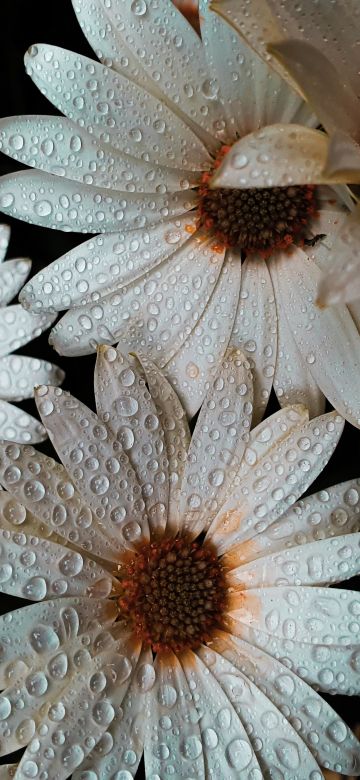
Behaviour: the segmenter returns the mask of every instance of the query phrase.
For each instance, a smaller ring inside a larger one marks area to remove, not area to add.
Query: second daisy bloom
[[[105,234],[91,239],[49,266],[28,284],[21,300],[34,311],[70,309],[51,334],[55,348],[71,356],[91,352],[99,342],[120,343],[123,350],[142,349],[163,368],[192,416],[202,402],[208,380],[215,375],[227,346],[242,347],[251,362],[255,377],[255,417],[262,416],[273,384],[281,403],[303,401],[314,415],[324,410],[324,395],[353,424],[360,425],[360,403],[355,391],[360,379],[358,318],[345,308],[323,313],[314,306],[319,275],[345,212],[334,192],[320,184],[309,209],[297,201],[300,190],[322,180],[318,172],[303,170],[300,177],[295,164],[284,181],[286,206],[271,186],[271,162],[268,188],[274,209],[268,209],[254,175],[250,212],[240,203],[214,203],[218,226],[204,208],[203,179],[213,172],[220,150],[244,136],[253,144],[262,166],[266,165],[266,146],[258,131],[269,126],[280,145],[292,122],[295,149],[305,136],[325,154],[325,136],[311,129],[315,120],[295,93],[239,40],[237,34],[201,4],[202,42],[169,1],[159,4],[118,2],[116,12],[98,0],[93,5],[77,0],[73,4],[83,30],[105,65],[45,44],[34,47],[27,57],[28,72],[52,102],[67,117],[23,117],[3,121],[1,128],[2,150],[38,169],[4,177],[0,184],[0,207],[24,219],[55,228]],[[230,235],[228,224],[236,223],[243,222],[242,237]]]

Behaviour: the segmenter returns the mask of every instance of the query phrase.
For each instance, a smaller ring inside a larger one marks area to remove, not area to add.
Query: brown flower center
[[[122,582],[123,593],[119,600],[122,612],[128,619],[135,633],[141,640],[149,643],[155,652],[172,650],[178,652],[186,648],[192,648],[209,640],[215,628],[220,626],[221,618],[226,602],[226,587],[223,569],[213,548],[209,544],[191,540],[185,537],[145,544],[127,561]]]
[[[204,226],[211,231],[218,242],[225,247],[237,247],[247,253],[257,253],[267,259],[275,249],[284,249],[294,243],[302,246],[310,219],[317,213],[316,190],[314,185],[245,189],[210,189],[210,183],[214,171],[220,164],[229,147],[223,147],[214,165],[214,170],[203,175],[199,190],[200,198],[198,209],[199,217],[199,226]]]

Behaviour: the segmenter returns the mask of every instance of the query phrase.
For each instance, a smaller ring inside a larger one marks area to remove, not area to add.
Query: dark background
[[[78,24],[70,0],[54,3],[49,0],[2,0],[1,7],[0,44],[0,116],[22,114],[55,114],[55,110],[41,94],[26,74],[23,63],[23,56],[30,45],[41,42],[61,46],[86,55],[95,59],[95,55],[84,37]],[[10,246],[7,257],[29,256],[33,262],[32,275],[73,247],[87,239],[81,234],[70,234],[34,226],[10,218],[0,213],[0,222],[4,221],[12,227]],[[94,355],[75,359],[60,357],[47,344],[47,333],[21,349],[21,353],[48,359],[60,365],[66,372],[64,387],[94,409],[93,384]],[[311,488],[310,493],[344,480],[360,477],[360,432],[346,423],[345,431],[338,447],[329,464]],[[329,702],[353,728],[356,723],[356,702],[346,697],[328,697]],[[0,614],[24,604],[22,600],[1,595]],[[0,175],[22,168],[16,162],[0,154]],[[34,402],[26,401],[19,405],[34,415]],[[38,447],[49,454],[54,455],[51,445],[47,442]],[[1,764],[18,760],[20,753],[0,760]],[[272,397],[269,409],[274,410],[277,404]],[[144,777],[142,766],[136,777]],[[350,581],[348,587],[356,587],[356,582]]]

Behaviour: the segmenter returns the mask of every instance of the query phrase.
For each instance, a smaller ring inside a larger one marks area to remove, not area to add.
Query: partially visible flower
[[[302,4],[269,0],[211,0],[211,7],[230,23],[253,49],[308,100],[324,127],[331,136],[325,170],[328,176],[342,172],[357,171],[360,182],[360,80],[359,63],[360,7],[356,0],[341,0],[318,2],[303,0]],[[353,175],[350,181],[356,181]]]
[[[311,0],[305,0],[301,4],[291,3],[281,3],[276,0],[253,0],[250,5],[238,0],[213,0],[211,6],[239,32],[250,46],[284,78],[297,87],[313,108],[330,137],[323,173],[329,180],[341,174],[352,182],[360,181],[360,75],[359,67],[360,3],[346,0],[316,3]],[[352,301],[360,298],[360,207],[358,206],[353,217],[346,221],[342,232],[329,254],[328,263],[319,287],[319,301],[321,305]]]
[[[11,353],[38,336],[53,323],[55,316],[47,313],[34,314],[24,310],[20,304],[7,305],[17,294],[28,276],[31,266],[31,261],[27,259],[15,259],[4,262],[9,240],[10,230],[6,225],[0,225],[0,438],[22,442],[38,442],[46,438],[46,432],[40,422],[9,402],[27,399],[33,396],[34,386],[48,382],[57,385],[61,383],[65,374],[56,366],[40,359]]]
[[[94,351],[98,343],[119,343],[124,351],[144,350],[165,372],[192,416],[203,403],[207,381],[215,376],[227,347],[241,347],[251,361],[255,377],[255,415],[261,419],[273,385],[281,404],[304,402],[314,417],[324,409],[325,397],[352,423],[360,427],[360,338],[357,325],[345,307],[322,312],[314,305],[322,267],[326,269],[329,250],[345,216],[335,191],[325,186],[322,171],[328,145],[326,134],[312,129],[315,118],[295,92],[240,40],[239,36],[201,1],[200,10],[202,40],[169,0],[158,5],[142,0],[105,5],[102,0],[74,0],[74,7],[85,34],[104,64],[42,43],[32,48],[25,59],[29,73],[45,94],[67,117],[9,117],[0,123],[1,149],[21,162],[38,168],[4,176],[0,181],[0,207],[25,220],[65,230],[105,233],[80,245],[39,273],[26,287],[20,300],[34,312],[69,310],[52,331],[51,341],[59,352],[76,356]],[[215,175],[223,158],[233,161],[240,184],[235,192],[212,190]],[[234,146],[240,137],[246,151],[233,155]]]
[[[111,780],[134,777],[144,751],[146,777],[260,779],[264,776],[320,780],[320,766],[360,775],[359,744],[349,728],[311,686],[332,693],[353,694],[359,689],[359,594],[325,586],[353,576],[359,569],[359,481],[346,483],[298,501],[327,462],[340,437],[344,422],[334,411],[309,422],[305,407],[295,406],[281,410],[250,432],[253,394],[249,363],[238,350],[230,350],[208,391],[192,437],[181,404],[163,374],[145,357],[128,360],[111,347],[100,347],[95,374],[96,415],[67,393],[44,386],[37,390],[38,409],[63,465],[29,447],[6,443],[0,445],[1,516],[1,591],[39,603],[1,617],[0,702],[0,751],[3,756],[23,746],[25,751],[14,773],[15,780],[47,777],[55,780]]]

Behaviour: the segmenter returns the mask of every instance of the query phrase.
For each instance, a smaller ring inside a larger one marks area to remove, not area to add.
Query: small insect
[[[317,235],[310,239],[304,239],[304,244],[307,246],[312,246],[312,247],[316,246],[317,243],[326,237],[326,234],[317,234]]]

